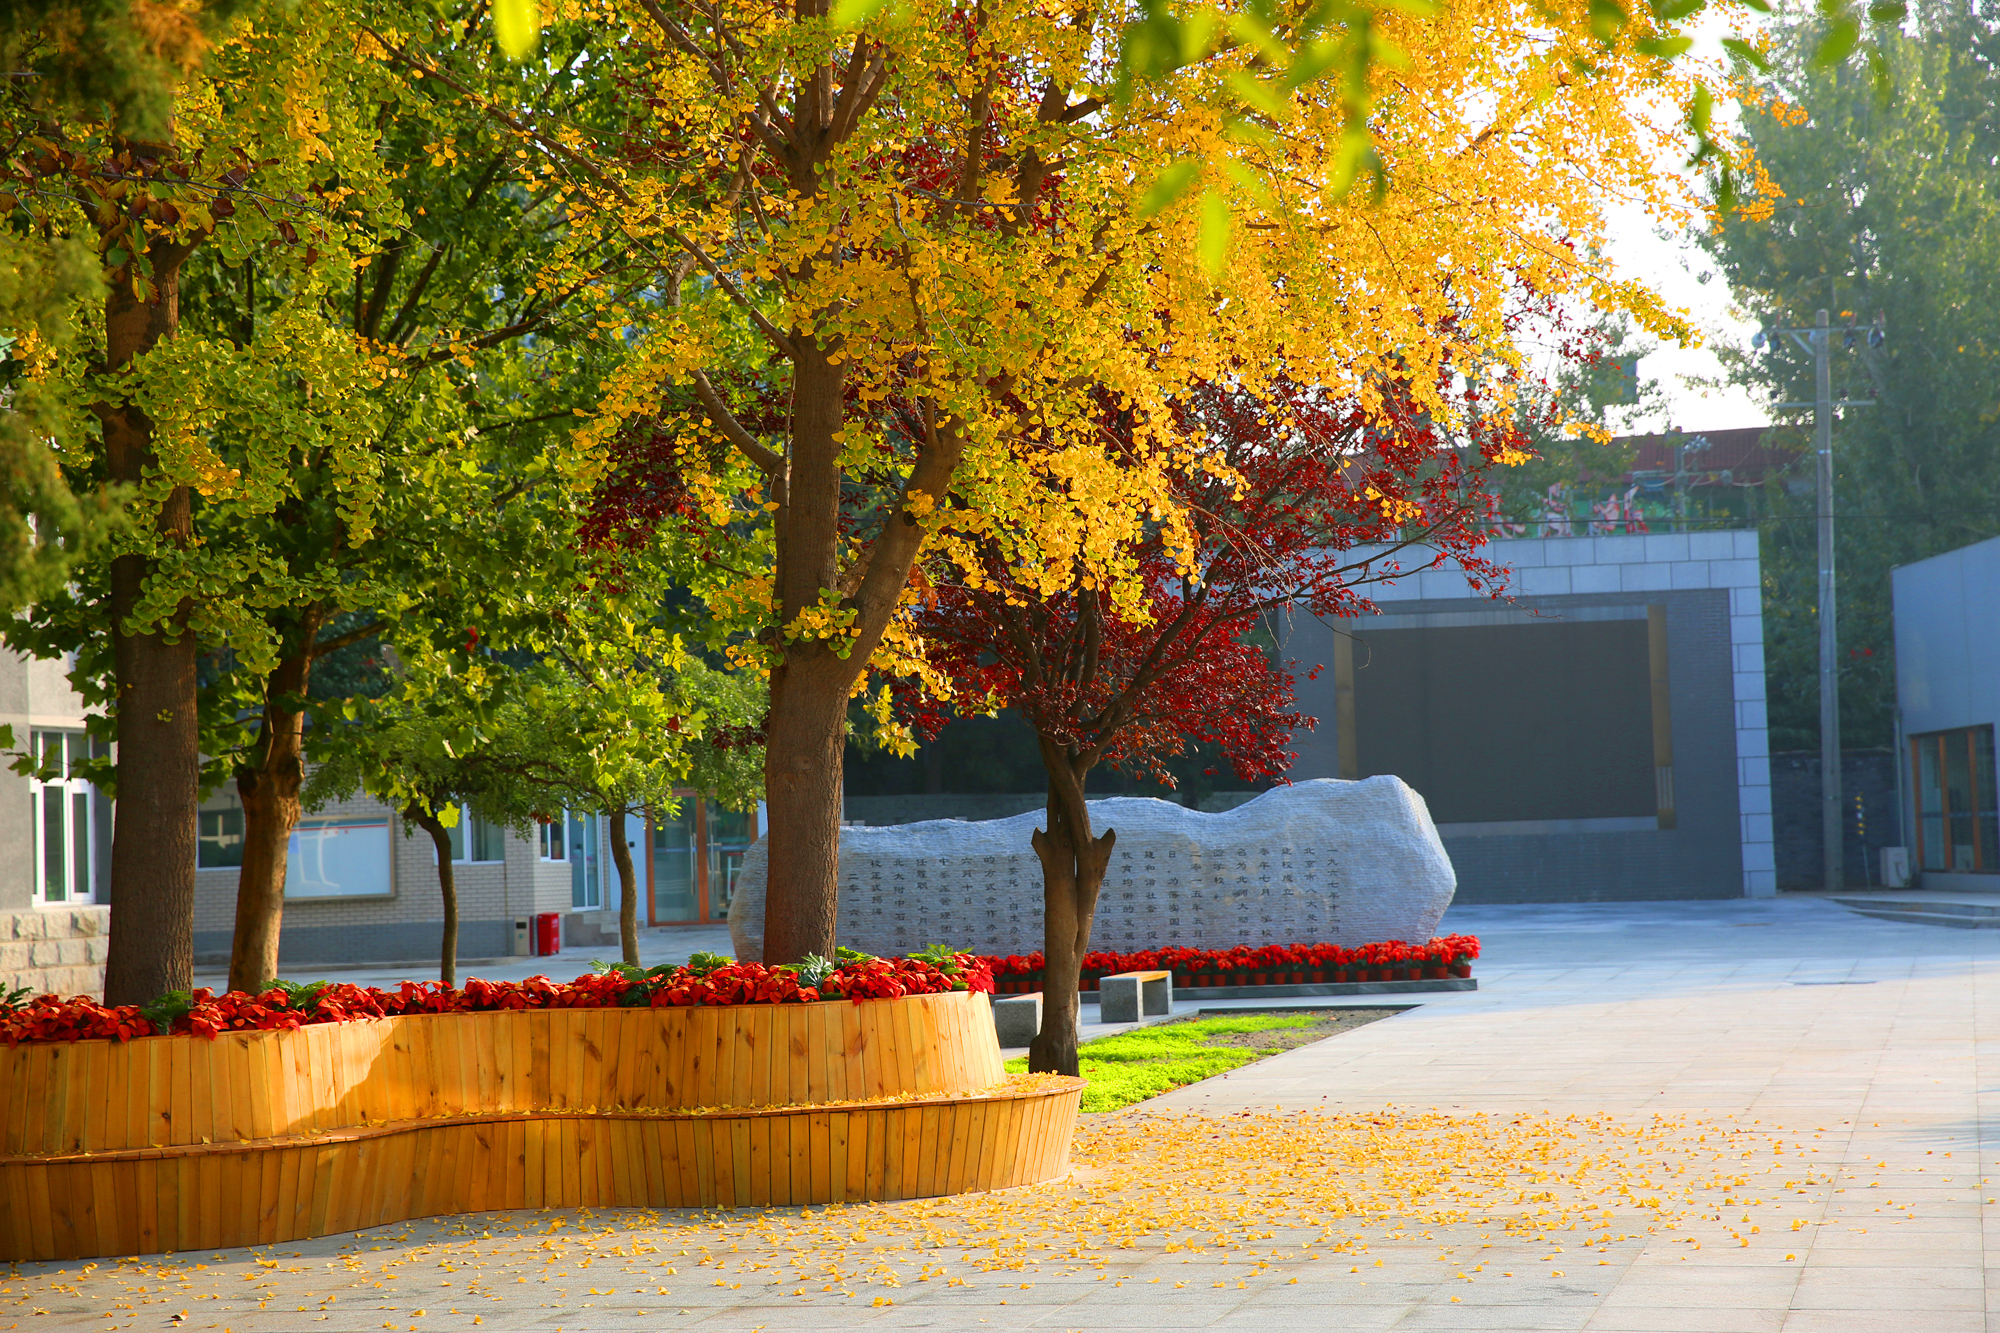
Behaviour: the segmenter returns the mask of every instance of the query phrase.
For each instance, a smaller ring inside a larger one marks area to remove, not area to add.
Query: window
[[[558,818],[537,824],[537,844],[539,859],[548,862],[562,862],[567,861],[564,819]]]
[[[2000,872],[2000,790],[1996,790],[1994,727],[1982,726],[1911,737],[1917,809],[1918,861],[1923,870],[1961,872]]]
[[[572,910],[594,910],[602,907],[602,886],[599,861],[599,821],[595,817],[567,814],[568,846],[572,880]]]
[[[91,744],[82,732],[33,731],[30,742],[38,759],[54,768],[57,777],[30,782],[31,818],[35,843],[33,880],[36,900],[46,905],[94,902],[98,881],[108,867],[110,807],[91,783],[73,775],[76,764],[92,755]]]
[[[387,814],[376,818],[304,820],[291,831],[284,893],[287,898],[311,898],[387,896],[393,892],[390,871],[390,826]]]
[[[503,828],[478,817],[472,813],[469,807],[460,806],[458,822],[448,830],[453,863],[503,862],[504,858]]]
[[[198,815],[198,869],[233,868],[242,866],[244,851],[244,812],[238,804],[202,808]]]

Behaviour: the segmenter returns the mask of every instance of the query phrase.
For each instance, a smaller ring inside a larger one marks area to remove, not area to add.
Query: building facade
[[[429,962],[439,955],[444,924],[435,849],[428,835],[375,799],[358,797],[307,814],[291,837],[279,960],[288,966]],[[464,961],[530,953],[534,917],[555,912],[565,945],[618,947],[620,884],[610,848],[614,822],[601,815],[569,814],[524,836],[461,813],[451,833],[459,919],[459,958]],[[743,854],[757,834],[757,816],[726,811],[691,792],[682,794],[680,812],[654,820],[628,816],[621,822],[641,890],[640,921],[645,926],[708,924],[726,921],[729,896]],[[201,813],[195,931],[197,965],[225,964],[231,948],[243,818],[236,794],[225,788],[204,804]]]
[[[83,704],[66,679],[66,662],[31,659],[0,648],[0,725],[9,728],[15,747],[30,747],[52,772],[46,781],[0,768],[0,920],[0,992],[22,987],[68,994],[101,994],[108,920],[110,804],[94,786],[69,772],[72,760],[89,756]]]
[[[33,660],[0,648],[0,725],[44,760],[44,775],[29,778],[0,766],[0,994],[18,988],[67,994],[101,994],[108,936],[112,802],[70,767],[90,753],[82,700],[68,685],[65,662]],[[308,814],[291,840],[280,955],[285,964],[435,963],[442,939],[442,906],[433,844],[380,802],[358,797]],[[530,952],[530,932],[519,928],[541,913],[559,913],[564,944],[617,948],[620,887],[610,851],[611,820],[577,814],[523,836],[464,817],[453,832],[462,960]],[[743,855],[759,831],[758,815],[727,811],[687,792],[676,816],[623,821],[642,891],[641,920],[648,925],[721,923]],[[233,789],[225,784],[200,809],[194,943],[197,966],[225,965],[231,949],[243,816]]]
[[[1485,553],[1516,570],[1511,604],[1473,596],[1457,568],[1424,569],[1372,591],[1382,614],[1333,624],[1302,620],[1285,628],[1285,657],[1330,668],[1299,685],[1301,709],[1319,719],[1317,731],[1295,735],[1293,778],[1398,775],[1424,796],[1458,873],[1459,898],[1471,902],[1581,901],[1752,896],[1775,894],[1758,549],[1754,530],[1515,539],[1496,542]]]
[[[1924,889],[2000,890],[2000,773],[1996,773],[1995,728],[2000,725],[2000,537],[1892,570],[1901,792],[1910,868]]]

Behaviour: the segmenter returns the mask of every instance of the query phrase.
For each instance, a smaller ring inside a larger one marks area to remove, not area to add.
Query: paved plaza
[[[2000,1327],[2000,1281],[1988,1296],[1988,1235],[2000,1244],[2000,1065],[1985,1043],[2000,1033],[2000,933],[1867,919],[1809,897],[1709,903],[1453,908],[1442,928],[1483,938],[1479,991],[1427,996],[1414,1009],[1080,1128],[1077,1171],[1065,1182],[958,1200],[822,1209],[660,1214],[636,1210],[522,1213],[439,1220],[253,1250],[19,1267],[0,1282],[0,1328],[395,1329],[875,1329],[1598,1330],[1604,1333],[1761,1333],[1765,1330],[1936,1333]]]

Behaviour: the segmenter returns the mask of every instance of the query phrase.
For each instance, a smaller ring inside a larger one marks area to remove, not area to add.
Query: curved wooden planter
[[[1032,1183],[1064,1170],[1081,1080],[1006,1080],[985,996],[960,992],[895,1000],[679,1009],[583,1009],[412,1016],[266,1032],[33,1045],[0,1051],[0,1259],[53,1259],[271,1243],[446,1213],[543,1206],[733,1206],[908,1198]]]

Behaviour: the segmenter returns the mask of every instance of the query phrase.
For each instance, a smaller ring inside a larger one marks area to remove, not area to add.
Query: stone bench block
[[[1144,1017],[1165,1016],[1171,1013],[1173,995],[1171,973],[1166,971],[1142,971],[1101,977],[1098,984],[1101,1022],[1139,1022]]]
[[[996,996],[993,1002],[993,1012],[998,1043],[1002,1048],[1027,1047],[1040,1032],[1043,1008],[1043,996],[1040,992],[1026,995]]]

